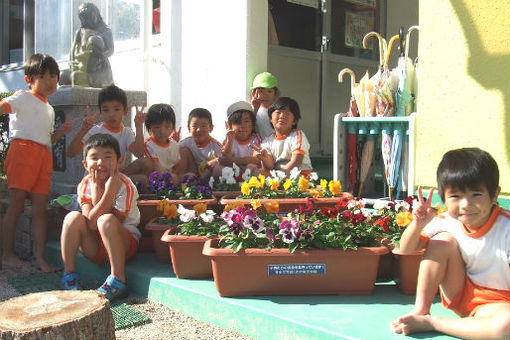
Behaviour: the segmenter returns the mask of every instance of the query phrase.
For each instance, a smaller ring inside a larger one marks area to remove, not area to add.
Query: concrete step
[[[392,282],[377,285],[372,296],[271,296],[234,298],[223,298],[218,296],[213,279],[188,280],[175,278],[170,265],[158,263],[153,253],[139,253],[125,266],[129,290],[135,294],[165,305],[172,309],[202,321],[247,335],[256,339],[272,340],[293,339],[369,339],[402,340],[402,336],[389,332],[389,322],[394,319],[409,312],[414,304],[414,296],[404,296]],[[109,271],[109,266],[93,264],[78,254],[77,267],[82,274],[98,280],[104,280]],[[53,264],[61,263],[59,243],[51,241],[47,247],[47,257]],[[454,314],[441,307],[440,302],[436,301],[432,307],[431,314],[449,316]],[[418,338],[439,339],[452,339],[435,333],[423,333]]]

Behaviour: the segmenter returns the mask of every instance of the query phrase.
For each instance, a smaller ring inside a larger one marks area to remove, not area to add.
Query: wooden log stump
[[[29,294],[24,296],[14,298],[0,303],[0,340],[51,339],[115,339],[115,326],[109,302],[100,292],[89,290],[91,291],[53,291]]]

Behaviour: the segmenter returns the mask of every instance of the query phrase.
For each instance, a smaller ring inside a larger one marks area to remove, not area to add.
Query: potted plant
[[[223,167],[221,176],[215,181],[212,176],[209,184],[212,188],[213,192],[213,196],[217,198],[218,200],[222,197],[226,195],[236,195],[236,196],[241,194],[239,181],[243,181],[243,175],[244,177],[248,176],[251,177],[251,173],[250,169],[246,169],[246,170],[241,176],[241,170],[234,162],[232,167]]]
[[[379,256],[389,252],[386,247],[379,246],[380,228],[373,226],[370,220],[370,216],[362,211],[360,201],[340,201],[337,207],[317,209],[312,204],[281,219],[274,214],[273,202],[264,203],[254,200],[251,207],[242,206],[226,212],[221,216],[225,223],[220,229],[221,238],[206,241],[203,253],[211,258],[214,278],[220,296],[331,294],[366,295],[371,293],[374,287]]]
[[[208,239],[216,237],[219,231],[219,221],[215,212],[207,209],[206,205],[201,203],[193,206],[193,209],[187,209],[180,204],[177,210],[180,222],[178,228],[172,228],[165,231],[161,238],[162,241],[167,242],[173,267],[174,272],[177,278],[208,278],[212,277],[211,260],[202,254],[202,249],[204,244]]]
[[[345,197],[352,198],[352,194],[341,192],[341,183],[337,181],[320,180],[320,185],[316,184],[318,178],[316,173],[311,173],[308,177],[302,176],[297,168],[293,168],[288,178],[283,171],[271,171],[271,177],[265,177],[264,175],[254,176],[242,183],[241,188],[241,195],[237,196],[231,195],[225,196],[219,201],[223,204],[228,204],[237,201],[249,205],[251,199],[258,199],[263,203],[265,203],[277,200],[282,212],[290,212],[306,204],[307,200],[312,199],[317,206],[334,206],[340,199]]]

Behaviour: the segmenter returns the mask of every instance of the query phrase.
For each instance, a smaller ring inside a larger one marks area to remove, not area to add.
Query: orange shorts
[[[443,306],[453,311],[461,317],[474,316],[480,307],[492,303],[510,303],[510,291],[493,289],[482,287],[475,284],[467,277],[466,278],[464,290],[453,299],[450,304],[447,304],[441,291],[441,297]]]
[[[93,257],[89,257],[85,256],[86,258],[95,263],[100,264],[106,263],[109,259],[108,254],[104,245],[101,237],[98,231],[97,233],[98,245],[98,249],[96,253]],[[125,255],[125,260],[128,260],[134,256],[138,247],[138,243],[130,231],[129,234],[129,244],[126,250]]]
[[[50,190],[51,178],[53,167],[53,157],[47,146],[35,142],[30,140],[20,139],[13,139],[9,147],[8,154],[5,161],[4,167],[4,171],[7,175],[7,184],[9,189],[20,189],[32,193],[48,195]]]

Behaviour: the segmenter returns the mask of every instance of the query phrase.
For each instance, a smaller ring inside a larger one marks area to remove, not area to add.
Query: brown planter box
[[[398,247],[392,250],[395,257],[395,264],[393,275],[393,279],[404,295],[415,295],[416,293],[417,281],[420,263],[422,259],[426,249],[423,249],[413,253],[403,254]]]
[[[356,250],[322,249],[297,250],[293,253],[289,253],[288,249],[273,249],[269,251],[262,249],[245,249],[235,253],[230,249],[217,248],[218,240],[209,240],[204,244],[203,254],[211,258],[214,279],[220,296],[289,295],[370,295],[374,288],[379,260],[379,256],[389,252],[386,247],[361,247]]]
[[[202,254],[204,243],[211,238],[203,236],[195,236],[175,235],[178,229],[172,229],[166,230],[161,238],[162,242],[168,242],[168,247],[170,251],[170,255],[174,272],[177,278],[183,279],[200,278],[211,278],[213,277],[210,258]]]
[[[309,198],[280,198],[276,199],[259,199],[261,204],[267,203],[278,202],[279,204],[279,212],[290,212],[300,208],[300,206],[305,207],[306,203]],[[312,198],[310,199],[314,202],[314,206],[318,208],[325,207],[336,207],[337,202],[345,198],[353,198],[352,194],[347,192],[342,192],[340,196],[336,197]],[[225,205],[228,204],[241,203],[245,205],[250,205],[252,200],[253,199],[238,199],[236,194],[230,194],[222,197],[220,203]]]
[[[164,224],[156,223],[156,220],[160,217],[155,217],[146,224],[146,229],[152,233],[152,248],[159,262],[164,263],[171,263],[170,255],[167,244],[161,240],[162,237],[167,230],[175,230],[179,228],[174,225],[168,224]]]

